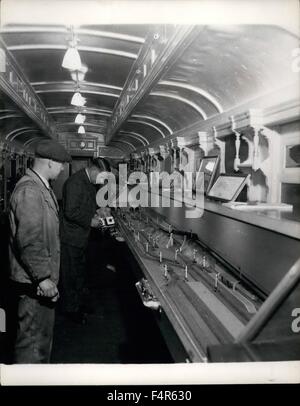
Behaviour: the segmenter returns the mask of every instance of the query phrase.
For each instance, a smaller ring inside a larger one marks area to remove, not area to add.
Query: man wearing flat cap
[[[18,182],[11,197],[9,216],[10,230],[9,253],[12,291],[16,300],[17,318],[17,326],[13,363],[46,363],[50,361],[54,321],[54,306],[59,296],[57,286],[59,277],[60,257],[59,222],[57,201],[48,181],[55,180],[63,168],[63,163],[72,160],[66,150],[57,141],[45,139],[38,142],[36,146],[34,163],[32,169],[27,169],[26,173]]]

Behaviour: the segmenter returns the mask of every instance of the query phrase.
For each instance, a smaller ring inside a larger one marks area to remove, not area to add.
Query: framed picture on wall
[[[219,156],[207,156],[202,158],[199,168],[196,175],[196,183],[197,181],[200,173],[204,173],[204,192],[206,195],[209,191],[213,183],[219,163]]]

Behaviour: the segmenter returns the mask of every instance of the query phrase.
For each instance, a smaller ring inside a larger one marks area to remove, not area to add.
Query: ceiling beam
[[[77,89],[68,88],[58,89],[59,88],[55,89],[37,90],[35,92],[36,94],[53,93],[74,93]],[[117,98],[120,97],[116,94],[98,91],[94,91],[85,89],[80,87],[78,90],[78,92],[79,90],[81,94],[90,94]]]
[[[122,132],[123,138],[124,136],[126,137],[130,137],[136,140],[142,144],[144,146],[148,145],[149,143],[150,142],[146,142],[139,137],[134,134],[126,132]]]
[[[27,146],[35,141],[41,137],[34,137],[32,138],[31,138],[24,143],[23,146],[24,147],[29,147]]]
[[[131,59],[137,59],[137,54],[132,53],[114,49],[101,48],[97,47],[83,46],[78,46],[77,49],[81,52],[87,52],[98,53],[116,56],[123,57]],[[66,45],[54,44],[25,44],[21,45],[15,45],[7,47],[11,51],[24,51],[37,50],[35,51],[42,50],[61,50],[66,51],[68,47]]]
[[[222,113],[223,112],[223,108],[216,98],[208,92],[196,86],[190,85],[188,83],[184,83],[173,81],[160,81],[159,84],[160,85],[180,88],[194,92],[198,94],[204,98],[208,101],[214,106],[218,113]]]
[[[112,111],[107,109],[101,109],[93,107],[86,107],[88,106],[82,107],[77,108],[79,107],[67,106],[69,107],[63,106],[57,106],[53,107],[48,107],[47,109],[50,114],[67,114],[76,113],[76,114],[80,112],[87,115],[89,114],[93,115],[110,116],[112,113]]]
[[[135,151],[136,149],[136,147],[132,144],[130,142],[123,140],[119,139],[117,140],[113,140],[111,144],[113,145],[115,144],[119,145],[118,144],[124,145],[122,144],[129,145],[132,149],[132,151]]]
[[[144,125],[152,128],[156,130],[162,137],[163,138],[165,138],[165,134],[156,126],[152,124],[147,122],[147,121],[135,119],[134,119],[127,120],[127,123],[135,123]]]
[[[74,89],[74,81],[44,81],[42,82],[31,82],[31,85],[36,88],[39,87],[43,87],[41,88],[48,86],[53,89],[56,85],[57,87],[66,86],[70,86]],[[109,89],[116,90],[119,94],[122,90],[122,87],[115,86],[102,83],[88,82],[84,80],[84,82],[80,82],[80,86],[87,87],[87,88],[91,87],[95,87]]]
[[[87,121],[80,125],[87,127],[94,127],[102,129],[106,126],[106,123],[104,122],[100,122],[103,124],[96,124]],[[57,122],[57,127],[66,126],[75,126],[73,127],[78,128],[79,126],[79,124],[76,124],[74,121],[70,122],[66,122],[60,121],[62,122]]]
[[[83,35],[91,36],[100,37],[129,42],[138,43],[143,43],[145,38],[130,35],[112,32],[107,31],[103,31],[88,29],[81,29],[75,28],[74,31],[78,36]],[[30,26],[24,25],[26,26],[9,27],[1,28],[0,33],[9,34],[13,34],[17,33],[22,34],[34,33],[59,34],[64,34],[66,35],[70,33],[66,27],[61,28],[53,27],[42,27]]]
[[[55,124],[51,117],[48,113],[44,105],[37,95],[22,71],[21,70],[13,56],[8,50],[4,42],[0,39],[0,88],[26,115],[32,119],[34,123],[38,125],[39,128],[49,136],[54,137],[55,131]]]
[[[135,114],[136,115],[132,115],[131,118],[140,118],[152,121],[154,121],[158,123],[167,129],[170,134],[174,133],[173,132],[169,125],[168,125],[163,121],[154,117],[145,115]]]
[[[199,32],[199,28],[191,25],[187,26],[181,25],[162,25],[155,26],[150,30],[144,43],[141,48],[138,56],[133,65],[130,73],[126,81],[119,99],[115,106],[108,128],[108,132],[106,142],[109,143],[143,97],[148,94],[166,72],[175,62]]]
[[[207,119],[207,115],[203,109],[197,104],[193,102],[188,99],[172,93],[163,92],[155,91],[149,93],[149,96],[152,96],[165,97],[177,100],[184,103],[188,105],[198,112],[204,120]]]
[[[120,134],[124,134],[134,136],[139,139],[140,138],[145,144],[146,145],[150,144],[149,143],[149,141],[145,137],[138,133],[130,131],[122,131],[124,130],[120,131]]]
[[[2,116],[0,116],[0,120],[15,118],[20,118],[25,117],[21,114],[20,114],[14,113],[16,114],[10,114]]]
[[[29,132],[35,133],[40,131],[36,128],[32,127],[22,127],[20,128],[14,129],[14,130],[10,132],[5,135],[5,140],[9,141],[13,141],[18,135]]]
[[[61,136],[67,136],[70,134],[73,136],[80,138],[82,136],[75,131],[68,131],[64,130],[62,131],[58,131],[58,134]],[[85,134],[82,135],[83,138],[87,136],[91,136],[99,139],[99,137],[104,139],[104,135],[101,133],[90,131],[86,131]]]

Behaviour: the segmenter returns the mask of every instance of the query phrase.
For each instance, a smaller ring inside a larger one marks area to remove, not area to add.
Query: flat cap
[[[60,144],[57,141],[48,139],[43,139],[45,140],[40,140],[36,145],[35,149],[35,153],[37,157],[49,159],[59,162],[69,162],[71,161],[71,157],[64,147]]]

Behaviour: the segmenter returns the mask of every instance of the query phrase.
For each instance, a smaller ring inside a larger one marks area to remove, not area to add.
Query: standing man
[[[86,323],[85,313],[88,311],[87,306],[84,302],[84,290],[86,283],[86,253],[91,227],[99,227],[99,220],[94,217],[97,208],[96,199],[96,190],[95,186],[97,177],[103,171],[111,171],[108,162],[102,158],[97,158],[92,160],[89,167],[80,170],[72,175],[65,183],[63,189],[62,213],[61,218],[61,239],[62,245],[61,268],[62,302],[62,306],[66,316],[75,322],[82,324]]]
[[[9,247],[11,282],[17,309],[17,324],[16,339],[14,349],[14,363],[46,363],[50,361],[54,322],[54,305],[59,296],[57,285],[59,277],[60,256],[58,203],[48,181],[55,180],[63,168],[63,163],[72,160],[65,149],[58,143],[52,140],[42,140],[36,145],[35,158],[32,169],[27,169],[26,173],[17,183],[10,201],[9,221],[10,225],[10,236]]]

